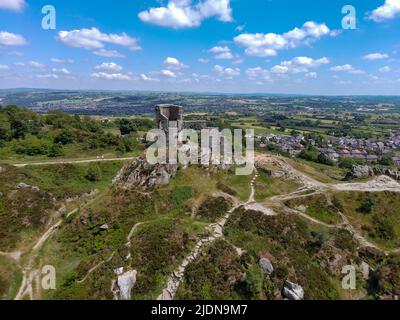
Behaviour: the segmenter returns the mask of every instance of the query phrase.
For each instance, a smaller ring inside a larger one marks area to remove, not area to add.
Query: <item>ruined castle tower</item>
[[[183,115],[183,107],[178,105],[166,104],[160,104],[155,107],[157,128],[163,130],[167,133],[169,132],[169,128],[177,128],[178,132],[182,131],[184,126]]]

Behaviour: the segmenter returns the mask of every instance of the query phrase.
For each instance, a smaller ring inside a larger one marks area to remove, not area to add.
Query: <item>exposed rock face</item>
[[[113,185],[120,182],[123,184],[123,188],[128,189],[134,187],[144,190],[150,189],[156,185],[164,185],[169,183],[171,179],[176,175],[178,169],[178,165],[164,164],[160,164],[152,165],[148,163],[146,159],[140,157],[131,162],[124,165],[124,166],[113,181]]]
[[[130,300],[131,298],[131,291],[134,286],[136,282],[136,278],[137,272],[136,270],[131,270],[133,271],[128,271],[118,276],[117,284],[120,292],[120,300]]]
[[[5,168],[0,166],[0,173],[5,172],[6,169]]]
[[[353,165],[350,172],[348,173],[347,178],[349,179],[353,179],[366,178],[374,175],[373,169],[370,167],[366,165]]]
[[[286,280],[284,284],[283,292],[283,296],[288,299],[291,300],[303,300],[304,298],[304,292],[303,288],[299,285]]]
[[[271,275],[273,273],[274,269],[272,263],[266,258],[261,258],[259,262],[260,267],[262,268],[264,272],[265,272],[269,275]]]
[[[346,178],[349,179],[366,178],[371,177],[377,175],[385,175],[395,180],[400,181],[400,173],[399,171],[395,171],[388,168],[379,167],[375,167],[373,168],[367,165],[356,165],[352,166],[351,171],[348,173]]]

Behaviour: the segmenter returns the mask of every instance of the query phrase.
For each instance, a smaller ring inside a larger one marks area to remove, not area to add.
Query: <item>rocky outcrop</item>
[[[40,191],[39,187],[35,186],[31,186],[23,182],[22,182],[17,185],[17,189],[31,189],[35,191]]]
[[[346,179],[350,180],[351,179],[355,179],[366,178],[374,175],[373,169],[370,167],[366,165],[353,165],[350,172],[347,174]]]
[[[159,164],[153,165],[148,163],[146,159],[139,157],[131,162],[124,165],[122,169],[114,179],[112,184],[121,184],[124,189],[137,188],[144,190],[148,190],[157,185],[163,185],[168,184],[173,177],[177,174],[178,169],[179,165],[163,164]]]
[[[303,288],[299,285],[286,280],[284,284],[283,292],[282,293],[284,298],[291,300],[303,300],[304,298],[304,292]]]
[[[266,258],[261,258],[259,262],[260,267],[261,267],[266,274],[271,275],[273,273],[274,269],[274,268],[270,260]]]
[[[6,169],[4,167],[0,166],[0,173],[2,173],[6,171]]]
[[[135,270],[131,270],[119,275],[118,278],[117,283],[119,290],[119,299],[122,300],[131,300],[131,291],[134,286],[136,282],[137,271]]]
[[[346,178],[347,180],[365,178],[381,175],[385,175],[395,180],[400,181],[400,171],[396,171],[388,168],[380,167],[371,167],[367,165],[353,165],[350,172],[347,174]]]

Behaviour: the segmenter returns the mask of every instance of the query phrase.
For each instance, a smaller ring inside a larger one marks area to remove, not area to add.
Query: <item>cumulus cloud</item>
[[[353,74],[362,74],[365,72],[363,71],[355,68],[350,64],[344,64],[346,65],[341,65],[335,66],[329,69],[332,71],[335,72],[345,72]]]
[[[218,73],[220,77],[221,76],[230,79],[231,79],[236,76],[239,76],[240,74],[240,69],[238,68],[224,68],[224,67],[219,65],[215,65],[214,67],[214,71]]]
[[[300,28],[295,28],[292,30],[283,34],[267,33],[269,34],[259,33],[252,34],[248,33],[240,34],[234,38],[235,43],[240,46],[245,47],[245,53],[250,56],[262,57],[273,56],[277,55],[277,51],[282,49],[295,48],[302,44],[308,44],[326,35],[331,35],[331,30],[324,23],[320,24],[312,21],[308,21]]]
[[[208,50],[208,52],[213,53],[221,53],[230,52],[230,48],[227,46],[214,46],[214,47]]]
[[[28,43],[23,36],[5,31],[0,31],[0,47],[5,46],[20,46],[27,45]]]
[[[58,40],[64,44],[73,47],[83,48],[88,50],[101,49],[103,48],[105,43],[107,43],[121,46],[133,51],[136,50],[140,50],[141,48],[138,44],[138,39],[129,36],[125,33],[117,34],[107,34],[103,33],[98,29],[94,27],[90,29],[84,29],[68,31],[60,31],[58,34]]]
[[[370,53],[372,54],[368,54],[364,56],[363,55],[363,59],[368,60],[374,60],[385,59],[389,57],[387,54],[377,53]]]
[[[93,52],[93,53],[98,56],[104,57],[115,58],[125,58],[126,56],[115,50],[111,50],[102,49],[98,50]]]
[[[329,58],[323,57],[319,59],[315,59],[308,57],[303,56],[299,56],[287,61],[283,61],[278,65],[271,68],[271,72],[275,74],[301,73],[309,73],[309,69],[317,68],[322,65],[330,63]]]
[[[129,75],[118,73],[110,73],[102,72],[92,73],[91,77],[94,78],[109,80],[131,80],[131,78]]]
[[[231,53],[231,49],[227,46],[216,46],[208,50],[209,53],[211,53],[215,54],[214,58],[217,59],[232,59],[236,56]]]
[[[180,69],[187,68],[188,66],[181,62],[177,59],[173,57],[168,57],[164,60],[163,64],[167,66],[170,69]]]
[[[258,66],[259,67],[249,68],[246,71],[246,73],[247,77],[251,80],[261,79],[264,80],[268,80],[270,79],[269,75],[269,71]]]
[[[98,65],[94,68],[97,70],[116,71],[121,71],[123,69],[122,66],[119,65],[113,62],[108,62],[110,63],[103,63],[99,65]]]
[[[233,21],[232,14],[232,10],[230,7],[230,0],[205,0],[198,3],[194,4],[192,0],[169,0],[166,7],[151,8],[148,10],[140,12],[138,16],[144,22],[153,24],[164,27],[168,27],[177,29],[184,28],[196,27],[200,26],[203,20],[213,17],[217,17],[220,21],[227,22]]]
[[[19,12],[23,10],[26,5],[25,0],[0,0],[0,9],[2,9],[14,11]]]
[[[163,70],[159,73],[163,76],[167,78],[175,78],[177,77],[175,73],[173,71],[169,70]]]
[[[372,11],[372,12],[369,17],[372,20],[379,22],[395,18],[395,17],[400,16],[400,1],[398,0],[385,0],[384,4],[376,9]]]
[[[383,73],[387,73],[391,71],[391,68],[389,66],[385,66],[381,68],[380,67],[379,72]]]

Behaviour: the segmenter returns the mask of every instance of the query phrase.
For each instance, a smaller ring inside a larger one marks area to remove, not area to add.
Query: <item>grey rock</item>
[[[107,224],[102,224],[104,225],[100,226],[100,229],[101,231],[105,231],[109,230],[109,225]]]
[[[274,268],[271,262],[266,258],[261,258],[259,262],[260,267],[262,268],[264,272],[265,272],[269,275],[273,274]]]
[[[303,288],[299,285],[286,280],[284,284],[283,292],[283,296],[287,299],[292,300],[303,300],[304,298],[304,292]]]
[[[19,189],[26,189],[31,187],[31,186],[23,182],[22,182],[18,184],[17,187]]]
[[[117,284],[119,288],[120,292],[120,299],[123,300],[130,300],[131,298],[131,291],[134,286],[136,282],[136,278],[137,272],[136,270],[132,270],[126,272],[121,275],[118,276]]]

